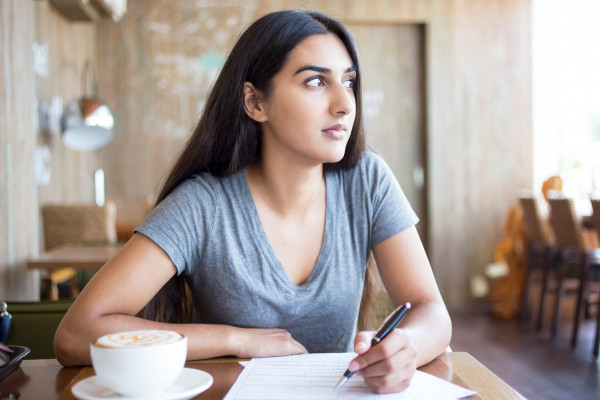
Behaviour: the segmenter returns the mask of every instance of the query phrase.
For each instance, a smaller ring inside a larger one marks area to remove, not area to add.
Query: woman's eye
[[[355,80],[353,79],[349,79],[345,81],[344,80],[343,85],[347,88],[353,88]]]
[[[314,87],[320,87],[325,86],[323,79],[320,77],[312,77],[314,78],[310,78],[306,83],[307,86]]]

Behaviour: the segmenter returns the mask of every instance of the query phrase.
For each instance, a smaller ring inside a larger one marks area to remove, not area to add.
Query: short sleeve
[[[155,208],[136,229],[135,231],[143,234],[152,240],[166,252],[177,268],[178,274],[191,272],[195,266],[199,265],[213,224],[216,204],[216,200],[209,181],[199,177],[195,177],[182,183]]]
[[[416,224],[419,219],[409,203],[392,171],[381,157],[371,152],[367,152],[364,157],[366,158],[364,167],[370,187],[373,209],[371,233],[372,233],[372,247],[412,226]]]

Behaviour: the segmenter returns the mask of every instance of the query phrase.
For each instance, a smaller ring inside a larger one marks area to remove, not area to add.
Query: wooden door
[[[349,24],[349,28],[357,42],[360,54],[363,74],[364,112],[368,144],[385,159],[390,166],[409,201],[420,219],[417,229],[427,250],[427,204],[426,159],[425,86],[424,25],[416,24]]]

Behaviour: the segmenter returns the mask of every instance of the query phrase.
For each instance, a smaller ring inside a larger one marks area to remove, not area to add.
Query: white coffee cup
[[[130,397],[158,394],[162,392],[172,384],[182,372],[186,360],[187,350],[187,337],[173,331],[155,330],[140,330],[116,333],[103,336],[90,346],[92,364],[101,384],[123,396]]]

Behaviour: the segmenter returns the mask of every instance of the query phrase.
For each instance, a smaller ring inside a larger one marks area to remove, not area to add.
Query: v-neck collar
[[[333,186],[334,180],[330,179],[328,171],[324,173],[326,189],[326,196],[325,225],[323,239],[318,257],[314,267],[308,279],[304,283],[297,285],[291,280],[283,265],[275,253],[269,241],[261,221],[249,187],[245,171],[243,169],[238,173],[241,192],[246,213],[250,220],[253,230],[254,237],[258,244],[261,251],[267,260],[271,271],[284,286],[294,291],[301,290],[310,286],[313,281],[322,273],[326,266],[332,242],[332,233],[334,213],[330,212],[333,206],[335,192]]]

